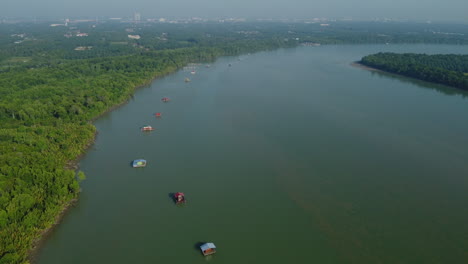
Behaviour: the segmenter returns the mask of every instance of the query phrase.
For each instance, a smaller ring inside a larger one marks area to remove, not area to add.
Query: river
[[[344,45],[340,46],[300,47],[219,59],[209,67],[197,66],[195,76],[184,70],[154,81],[151,85],[138,89],[130,102],[98,119],[95,124],[99,132],[95,143],[79,163],[86,176],[79,200],[47,238],[37,256],[38,264],[206,263],[390,263],[468,263],[468,94],[455,89],[355,67],[350,64],[365,55],[381,51],[431,53],[468,53],[468,46],[428,45]],[[197,246],[200,242],[215,242],[218,252],[210,257],[203,257]],[[186,193],[186,206],[175,206],[169,194],[179,191]],[[129,163],[138,157],[148,160],[147,168],[132,168]],[[147,124],[156,127],[156,131],[141,133],[140,127]],[[172,101],[165,103],[160,100],[165,95]],[[154,118],[154,112],[162,112],[162,118]],[[193,81],[184,83],[186,76]]]

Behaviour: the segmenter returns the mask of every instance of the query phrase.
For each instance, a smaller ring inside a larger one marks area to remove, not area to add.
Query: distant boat
[[[153,131],[154,129],[154,128],[148,125],[144,126],[141,128],[141,131]]]
[[[194,71],[191,71],[192,76],[193,75],[197,73],[193,70]]]
[[[147,161],[143,159],[137,159],[133,161],[132,166],[135,168],[141,167],[145,167],[147,165]]]
[[[159,113],[155,113],[155,117],[161,117],[161,113],[157,112]]]
[[[185,81],[186,82],[190,82],[191,80],[189,78],[185,78],[184,82]]]
[[[168,102],[171,100],[167,97],[163,97],[161,100],[164,102]]]

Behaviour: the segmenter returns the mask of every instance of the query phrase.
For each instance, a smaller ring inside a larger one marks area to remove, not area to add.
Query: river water
[[[468,94],[454,89],[353,67],[349,64],[367,54],[383,51],[431,53],[468,53],[468,47],[437,45],[352,45],[342,46],[302,47],[219,59],[209,67],[198,65],[195,76],[183,70],[155,81],[147,87],[139,89],[129,103],[95,121],[99,133],[95,144],[80,162],[80,168],[87,174],[77,206],[71,209],[50,235],[37,257],[38,264],[206,263],[426,263],[468,263]],[[197,246],[200,242],[215,242],[219,251],[213,256],[203,257]],[[187,198],[186,206],[175,206],[169,194],[183,191]],[[144,157],[148,162],[148,167],[135,169],[130,166],[131,160]],[[156,127],[156,131],[141,133],[140,127],[147,124]],[[154,112],[162,112],[162,119],[153,118]],[[166,95],[172,100],[164,104],[160,99]],[[193,81],[184,84],[185,76]]]

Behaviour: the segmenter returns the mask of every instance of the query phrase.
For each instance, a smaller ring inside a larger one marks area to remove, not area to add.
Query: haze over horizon
[[[142,18],[165,17],[202,17],[206,18],[227,17],[262,18],[290,18],[350,18],[358,20],[370,20],[378,18],[383,18],[407,20],[420,20],[458,22],[468,23],[468,0],[447,0],[443,2],[434,0],[395,0],[391,1],[375,0],[252,0],[155,0],[83,0],[79,1],[61,0],[16,0],[1,4],[0,17],[19,17],[23,18],[32,17],[91,17],[102,16],[129,17],[135,12],[141,13]]]

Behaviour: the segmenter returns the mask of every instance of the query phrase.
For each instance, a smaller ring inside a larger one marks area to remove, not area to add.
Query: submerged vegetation
[[[51,27],[45,24],[0,24],[0,264],[28,263],[27,257],[32,245],[42,232],[53,225],[63,208],[79,194],[79,179],[84,179],[84,174],[71,168],[69,163],[81,155],[94,138],[95,128],[89,122],[114,106],[124,102],[130,97],[135,88],[148,82],[153,78],[173,72],[190,62],[213,61],[216,57],[294,46],[304,43],[334,44],[347,43],[429,42],[436,43],[468,44],[467,34],[455,35],[434,34],[419,25],[413,25],[416,33],[408,35],[402,34],[402,27],[391,25],[338,24],[324,27],[319,24],[255,23],[209,23],[176,25],[168,24],[82,23],[69,26]],[[460,27],[461,32],[467,28]]]
[[[432,55],[408,53],[403,54],[389,53],[379,53],[363,57],[360,63],[364,65],[385,71],[402,75],[422,80],[446,85],[466,90],[468,90],[468,55],[456,55],[452,54],[444,55]]]

